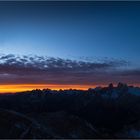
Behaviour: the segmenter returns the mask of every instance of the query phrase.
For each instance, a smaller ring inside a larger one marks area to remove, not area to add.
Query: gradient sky
[[[139,53],[140,51],[140,2],[120,2],[122,1],[114,2],[71,2],[29,2],[4,2],[0,1],[0,49],[1,55],[0,60],[1,64],[0,71],[0,82],[2,85],[11,84],[38,84],[61,85],[79,85],[90,86],[99,84],[104,85],[110,82],[116,83],[120,81],[140,85],[140,62],[139,64],[140,57]],[[25,73],[29,70],[34,72],[34,74]]]

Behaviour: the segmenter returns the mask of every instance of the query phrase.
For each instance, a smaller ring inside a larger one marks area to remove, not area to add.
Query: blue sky
[[[0,11],[0,17],[1,21],[0,26],[0,48],[3,53],[26,54],[30,53],[31,54],[47,55],[57,57],[75,56],[106,57],[110,57],[127,59],[136,62],[140,56],[138,54],[140,50],[140,27],[139,29],[140,21],[140,6],[139,2],[97,2],[76,2],[43,2],[46,4],[42,4],[38,2],[34,3],[21,2],[1,2]]]
[[[81,57],[87,57],[95,59],[103,59],[106,57],[111,61],[111,59],[128,61],[130,65],[129,68],[132,69],[139,69],[140,67],[139,61],[140,57],[139,53],[140,51],[140,2],[103,2],[98,2],[0,2],[0,52],[4,54],[10,54],[27,55],[32,54],[42,56],[50,56],[55,58],[59,57],[65,59],[77,59]]]

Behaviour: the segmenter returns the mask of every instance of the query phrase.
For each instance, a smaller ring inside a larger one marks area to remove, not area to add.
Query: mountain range
[[[57,90],[46,89],[40,90],[38,89],[30,91],[23,92],[12,94],[0,94],[0,138],[59,138],[59,139],[66,138],[102,138],[140,138],[140,88],[138,87],[128,86],[120,82],[118,85],[114,87],[113,84],[109,84],[108,87],[103,87],[91,88],[87,90],[75,90],[77,89],[61,90],[57,91]]]

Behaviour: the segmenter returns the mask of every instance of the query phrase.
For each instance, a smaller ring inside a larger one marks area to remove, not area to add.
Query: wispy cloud
[[[18,56],[10,54],[8,55],[1,55],[0,58],[0,82],[1,84],[8,83],[35,83],[56,84],[104,84],[108,82],[117,82],[121,80],[124,80],[124,82],[127,82],[127,78],[128,79],[134,75],[138,76],[140,75],[140,71],[138,70],[134,70],[130,71],[126,70],[121,70],[121,67],[128,65],[128,62],[124,60],[105,60],[101,62],[87,61],[79,61],[67,59],[56,58],[52,57],[34,56]],[[140,80],[136,80],[137,82]],[[124,77],[125,74],[125,79]]]

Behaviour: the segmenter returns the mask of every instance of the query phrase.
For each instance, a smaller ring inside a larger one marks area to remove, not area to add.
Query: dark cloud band
[[[130,72],[123,70],[122,72],[121,67],[125,66],[129,63],[123,60],[113,60],[100,62],[89,61],[91,62],[85,61],[79,61],[67,59],[56,58],[52,57],[34,56],[18,56],[10,54],[11,55],[1,55],[0,58],[0,83],[15,83],[13,84],[20,83],[35,83],[56,84],[104,84],[108,82],[119,82],[120,80],[124,80],[125,83],[128,79],[134,75],[139,75],[140,73],[137,69],[137,71],[133,70]],[[123,78],[124,76],[128,78]],[[140,80],[136,80],[137,82]]]

